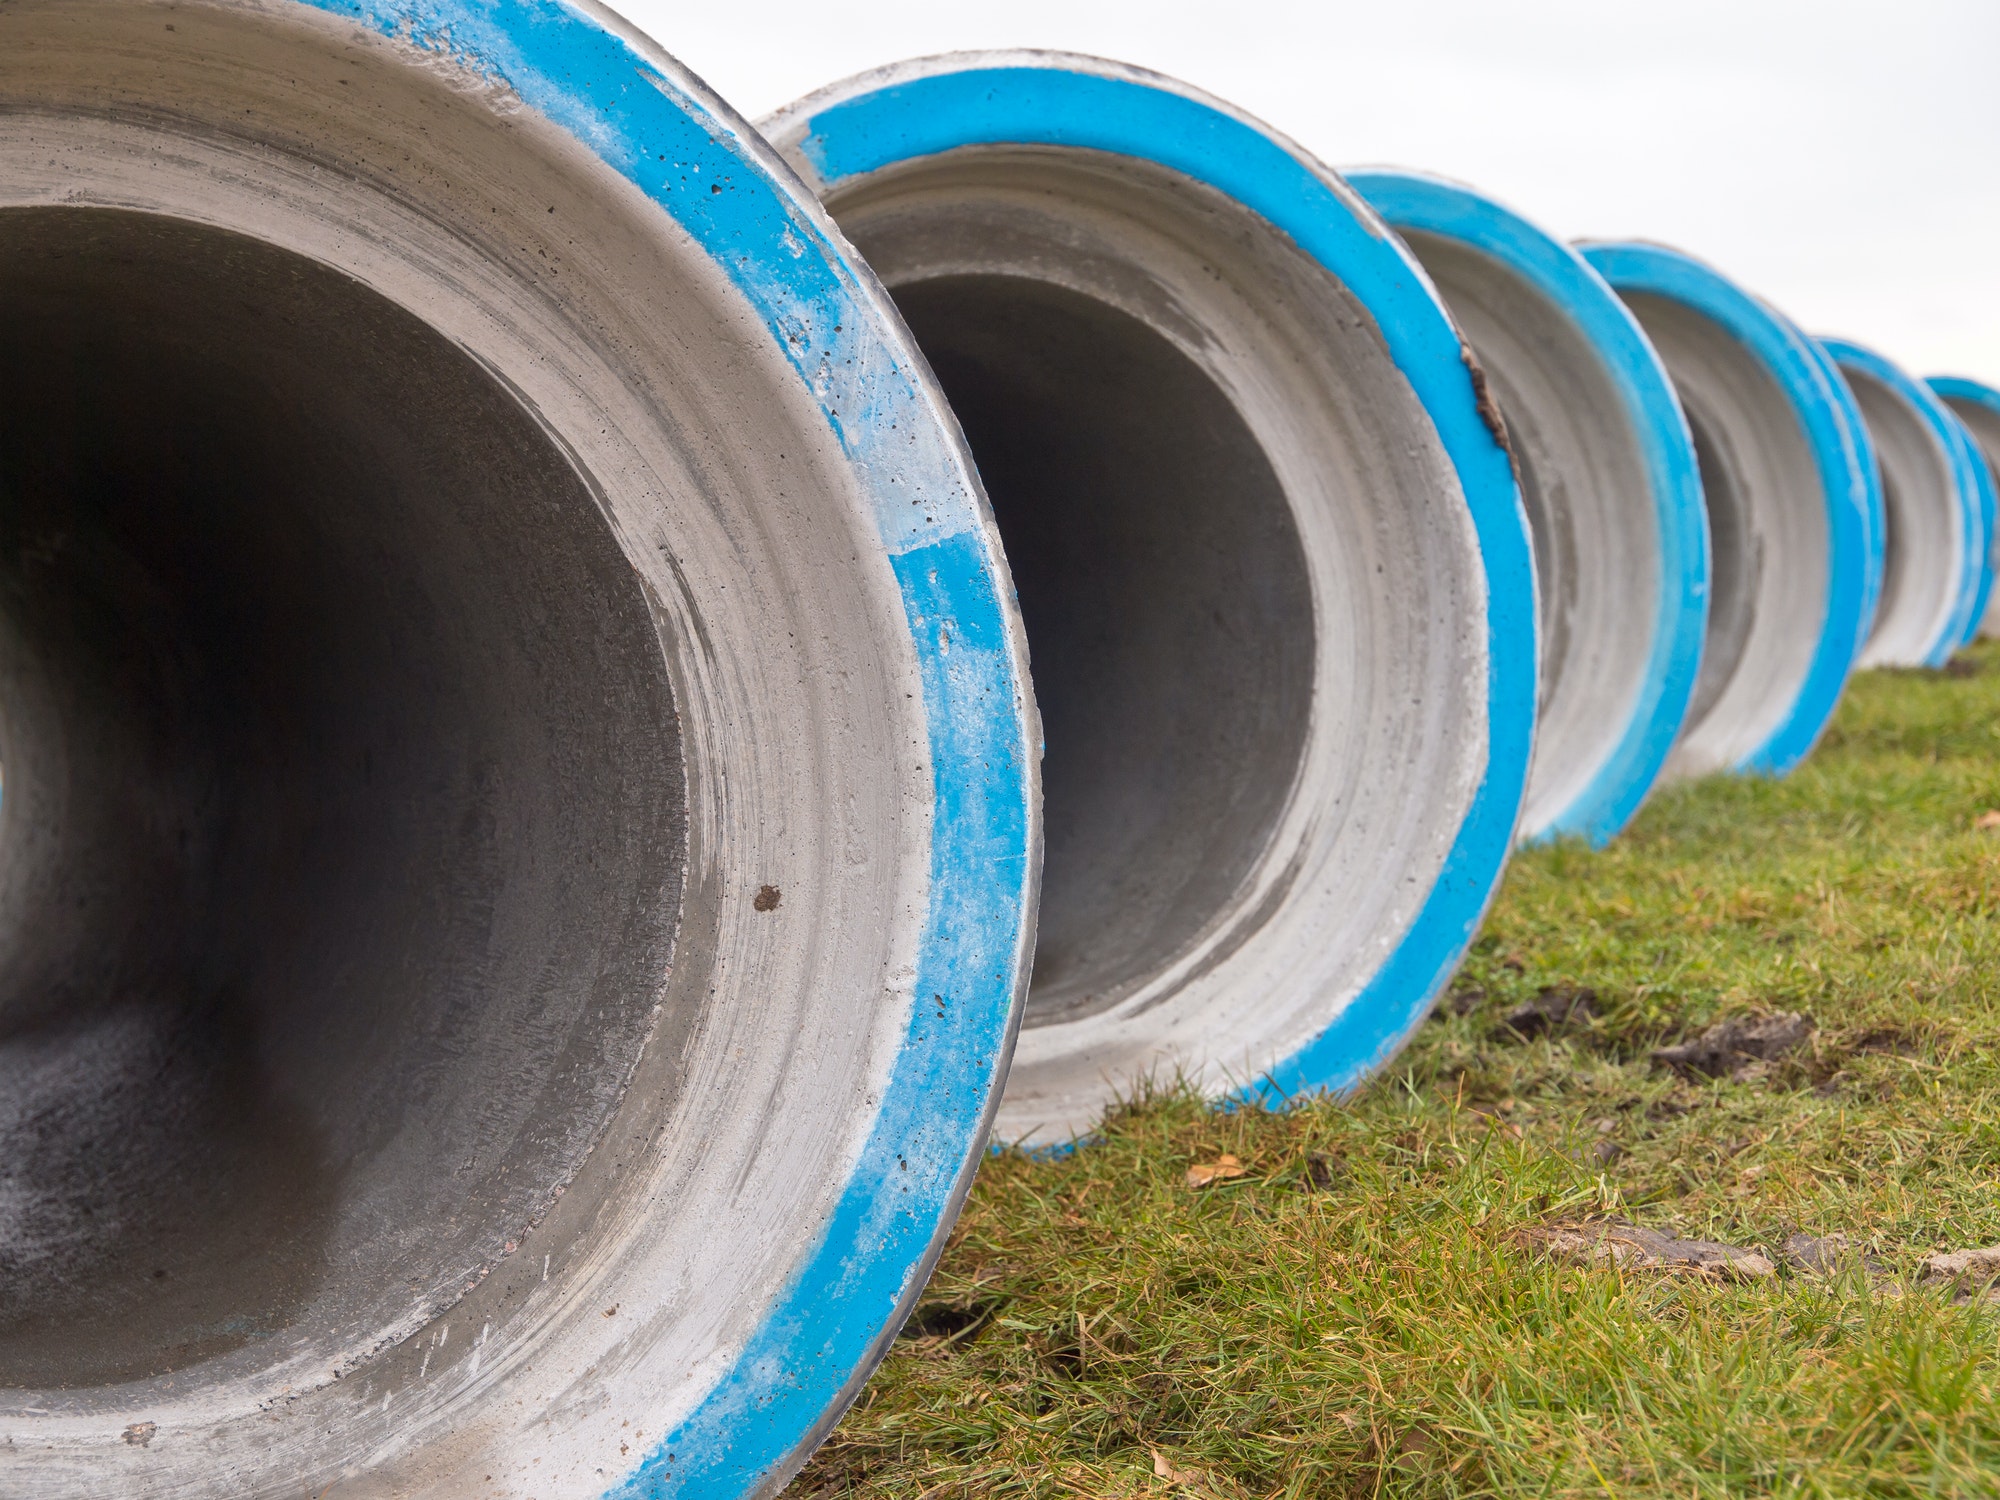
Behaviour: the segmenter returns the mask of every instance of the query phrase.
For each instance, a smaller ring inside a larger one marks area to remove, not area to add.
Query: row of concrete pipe
[[[1698,259],[1646,242],[1567,244],[1473,189],[1413,172],[1334,172],[1250,117],[1189,87],[1114,63],[1037,53],[940,57],[851,78],[751,126],[616,16],[559,0],[13,0],[0,18],[0,763],[0,1491],[17,1496],[745,1496],[778,1490],[855,1395],[912,1306],[989,1146],[1066,1149],[1148,1079],[1251,1105],[1350,1088],[1395,1053],[1452,976],[1518,842],[1613,839],[1662,782],[1719,772],[1783,775],[1810,753],[1856,666],[1937,666],[2000,614],[1990,609],[2000,394],[1967,379],[1919,381],[1867,348],[1814,337]]]

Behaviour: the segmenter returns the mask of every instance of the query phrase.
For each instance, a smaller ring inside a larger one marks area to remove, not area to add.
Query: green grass
[[[2000,840],[1975,822],[2000,802],[2000,649],[1971,653],[1972,674],[1873,673],[1855,680],[1827,741],[1786,781],[1718,780],[1662,794],[1612,849],[1544,848],[1520,856],[1448,1004],[1386,1074],[1353,1099],[1273,1113],[1218,1113],[1172,1091],[1134,1103],[1089,1147],[1057,1162],[1000,1157],[987,1165],[913,1326],[791,1492],[874,1496],[1890,1495],[2000,1494],[2000,1313],[1915,1287],[1909,1274],[1928,1251],[2000,1242]],[[1854,1234],[1901,1275],[1894,1283],[1788,1275],[1745,1286],[1550,1264],[1520,1246],[1522,1227],[1596,1213],[1739,1245],[1776,1247],[1790,1231]],[[1819,1021],[1812,1043],[1760,1079],[1692,1085],[1650,1068],[1648,1050],[1729,1014],[1804,1009]],[[1598,1018],[1553,1040],[1495,1040],[1499,1015],[1551,984],[1594,989]],[[1249,1174],[1194,1192],[1184,1174],[1227,1151]]]

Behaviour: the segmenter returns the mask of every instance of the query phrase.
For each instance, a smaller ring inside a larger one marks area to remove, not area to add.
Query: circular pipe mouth
[[[1967,642],[1978,636],[2000,636],[2000,602],[1994,599],[1995,566],[2000,566],[2000,526],[1995,520],[1996,503],[2000,503],[2000,454],[2000,391],[1966,377],[1933,377],[1925,382],[1962,424],[1980,462],[1975,467],[1975,478],[1981,488],[1981,510],[1990,542]]]
[[[1709,591],[1707,522],[1695,452],[1668,374],[1630,312],[1577,252],[1503,206],[1459,184],[1408,172],[1366,168],[1347,177],[1408,243],[1467,336],[1507,423],[1533,535],[1540,606],[1541,680],[1535,755],[1521,827],[1523,838],[1577,834],[1601,846],[1625,826],[1656,779],[1683,722],[1701,658]]]
[[[1879,462],[1885,519],[1883,583],[1873,629],[1859,658],[1859,666],[1937,666],[1943,664],[1976,624],[1989,528],[1982,521],[1975,455],[1959,423],[1929,389],[1874,352],[1845,341],[1822,338],[1820,342],[1848,381]]]
[[[580,474],[520,402],[462,349],[356,280],[250,237],[154,215],[95,209],[0,209],[0,507],[9,530],[0,583],[0,745],[12,775],[0,835],[0,1156],[10,1164],[0,1269],[0,1377],[19,1387],[98,1386],[169,1374],[284,1332],[338,1360],[336,1330],[367,1316],[384,1284],[434,1289],[491,1264],[574,1174],[606,1121],[651,1026],[657,971],[675,936],[687,817],[674,696],[648,605]],[[604,953],[597,914],[608,910],[627,942]]]
[[[1695,449],[1707,509],[1710,543],[1710,597],[1702,660],[1683,730],[1662,774],[1678,779],[1725,770],[1782,774],[1803,758],[1826,726],[1852,664],[1880,567],[1871,515],[1871,488],[1831,376],[1813,345],[1777,313],[1701,263],[1674,250],[1646,244],[1591,244],[1582,252],[1631,309],[1673,378]]]
[[[1003,1138],[1037,1146],[1069,1141],[1133,1088],[1181,1075],[1208,1093],[1344,1087],[1395,1047],[1448,975],[1491,892],[1516,818],[1533,710],[1532,567],[1508,456],[1481,413],[1459,337],[1412,261],[1340,181],[1253,122],[1170,81],[1091,59],[1004,53],[918,61],[832,86],[764,123],[889,289],[953,404],[992,499],[1022,601],[1046,735],[1047,852],[1034,981],[999,1123]]]
[[[840,1413],[913,1305],[985,1148],[1026,981],[1040,832],[1024,637],[978,478],[901,322],[808,191],[688,74],[608,18],[555,6],[219,4],[174,13],[116,0],[13,6],[0,63],[0,529],[0,1403],[16,1486],[50,1496],[369,1492],[448,1497],[475,1483],[562,1497],[674,1481],[775,1491]]]

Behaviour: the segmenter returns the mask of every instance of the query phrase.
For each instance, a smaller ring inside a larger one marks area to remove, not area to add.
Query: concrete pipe
[[[1859,657],[1858,666],[1941,666],[1975,629],[1989,587],[1990,496],[1983,514],[1979,458],[1962,425],[1928,388],[1877,353],[1846,341],[1823,338],[1820,342],[1846,378],[1865,421],[1879,464],[1885,521],[1883,586],[1874,626]]]
[[[1036,853],[1035,732],[1010,584],[968,458],[899,320],[795,177],[694,79],[604,14],[536,0],[338,4],[18,0],[0,28],[0,763],[0,1492],[17,1497],[744,1495],[775,1490],[854,1392],[913,1302],[983,1149],[1024,981]]]
[[[1880,557],[1867,464],[1843,412],[1828,366],[1809,339],[1775,311],[1693,257],[1654,244],[1608,243],[1583,246],[1583,253],[1633,311],[1672,375],[1694,441],[1710,524],[1711,592],[1702,664],[1682,736],[1664,770],[1669,779],[1724,771],[1783,774],[1809,753],[1837,703],[1866,628]]]
[[[960,417],[992,498],[1027,621],[1046,736],[1047,856],[1033,984],[999,1125],[1003,1139],[1034,1145],[1067,1143],[1147,1078],[1269,1099],[1354,1082],[1406,1037],[1457,962],[1489,900],[1514,831],[1530,749],[1535,688],[1533,562],[1508,453],[1456,330],[1407,252],[1342,181],[1260,125],[1184,86],[1114,64],[1045,54],[965,55],[899,65],[810,95],[765,124],[896,298]]]
[[[1349,171],[1348,180],[1393,226],[1424,266],[1476,352],[1506,423],[1519,470],[1534,544],[1540,604],[1541,681],[1535,751],[1522,823],[1523,838],[1575,834],[1600,847],[1624,827],[1649,791],[1681,730],[1695,684],[1707,621],[1708,535],[1696,454],[1669,376],[1632,314],[1576,251],[1498,203],[1459,184],[1405,171]]]
[[[1884,575],[1887,520],[1881,480],[1881,468],[1865,418],[1848,380],[1818,340],[1807,338],[1808,349],[1820,369],[1839,419],[1843,439],[1862,478],[1867,552],[1871,560],[1867,575],[1866,590],[1855,642],[1856,657],[1864,650],[1877,618]]]
[[[2000,526],[1992,525],[1996,498],[2000,498],[2000,480],[1996,480],[1996,465],[2000,465],[2000,391],[1977,381],[1961,377],[1934,377],[1925,382],[1962,424],[1980,461],[1973,472],[1982,489],[1981,511],[1989,520],[1989,546],[1980,599],[1975,606],[1967,641],[1979,635],[2000,636],[2000,602],[1994,598],[1993,587],[1996,565],[2000,565]]]

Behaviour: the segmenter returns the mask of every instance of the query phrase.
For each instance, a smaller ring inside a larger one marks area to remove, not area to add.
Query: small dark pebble
[[[1806,1013],[1780,1013],[1772,1016],[1731,1018],[1709,1027],[1691,1042],[1655,1049],[1651,1055],[1654,1066],[1670,1068],[1684,1076],[1717,1077],[1731,1074],[1747,1063],[1777,1061],[1801,1045],[1814,1031],[1814,1020]]]

